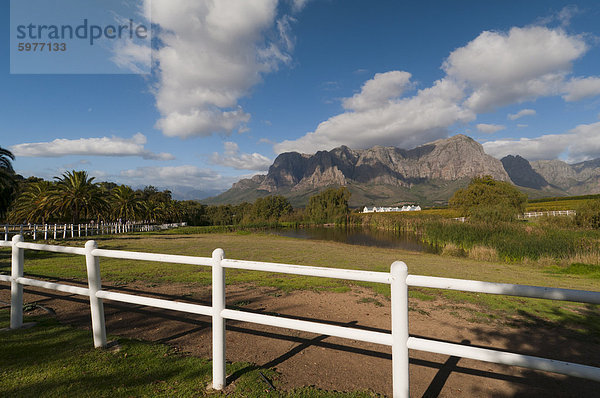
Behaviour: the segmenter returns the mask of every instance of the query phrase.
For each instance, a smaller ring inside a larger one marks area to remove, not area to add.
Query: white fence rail
[[[600,304],[600,292],[564,289],[409,275],[405,263],[398,261],[393,263],[389,273],[224,259],[224,250],[216,249],[210,258],[97,249],[96,241],[87,241],[85,248],[54,246],[23,242],[22,236],[17,235],[10,241],[0,241],[0,247],[12,247],[11,275],[0,275],[0,281],[11,283],[11,298],[10,329],[20,328],[23,323],[23,286],[33,286],[81,295],[90,298],[94,347],[105,347],[107,343],[104,316],[103,299],[208,316],[212,316],[213,366],[213,389],[222,390],[226,384],[225,361],[225,328],[227,319],[266,325],[345,338],[384,345],[392,347],[393,397],[409,397],[409,349],[418,350],[508,365],[518,366],[600,381],[600,368],[591,366],[495,350],[408,336],[408,286],[457,290],[484,293]],[[391,333],[377,332],[328,324],[234,310],[225,308],[225,268],[249,269],[254,270],[391,284]],[[105,257],[198,265],[212,267],[212,306],[206,306],[108,291],[101,288],[99,257]],[[88,278],[88,288],[79,287],[25,278],[23,273],[25,249],[67,253],[85,256]]]
[[[576,215],[576,211],[574,210],[562,210],[558,211],[553,211],[531,212],[527,212],[519,216],[519,218],[523,219],[528,218],[545,217],[560,216],[569,216]]]
[[[138,232],[146,232],[174,228],[188,225],[185,223],[155,224],[139,223],[123,223],[115,222],[113,223],[97,223],[75,224],[24,224],[12,225],[6,224],[0,227],[4,236],[4,240],[8,241],[12,236],[19,235],[27,236],[33,240],[47,240],[51,239],[55,240],[100,235],[105,235]]]
[[[552,211],[532,212],[528,212],[520,214],[516,217],[519,219],[525,219],[541,217],[565,216],[572,216],[576,215],[576,210],[561,210],[559,211]],[[457,221],[464,222],[469,218],[467,217],[457,217],[452,219]]]

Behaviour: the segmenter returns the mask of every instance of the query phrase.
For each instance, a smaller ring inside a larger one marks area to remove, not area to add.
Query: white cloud
[[[149,44],[139,44],[127,39],[115,41],[115,45],[113,49],[113,56],[111,57],[111,61],[121,68],[125,69],[137,74],[146,74],[150,73],[152,64],[151,49]]]
[[[478,113],[487,112],[506,105],[535,99],[539,97],[560,95],[566,92],[568,86],[565,80],[571,72],[573,62],[582,57],[589,47],[582,36],[568,34],[561,28],[551,29],[540,25],[522,28],[513,28],[506,32],[484,32],[466,45],[451,52],[441,67],[447,74],[428,88],[422,89],[412,96],[404,96],[404,90],[411,86],[409,72],[395,71],[378,74],[364,83],[360,93],[343,100],[344,112],[331,117],[318,125],[316,129],[295,140],[287,140],[273,145],[276,153],[288,151],[311,152],[345,145],[355,148],[363,148],[375,145],[392,145],[407,148],[448,136],[448,129],[456,123],[467,123],[475,119]],[[569,98],[573,98],[583,90],[571,89]],[[532,110],[524,110],[520,117],[530,114]]]
[[[485,124],[481,123],[476,125],[477,130],[480,132],[487,134],[492,134],[498,131],[504,130],[506,127],[503,125],[489,124]]]
[[[529,116],[536,115],[536,111],[532,109],[523,109],[518,112],[514,114],[510,114],[506,117],[511,120],[515,120],[525,116]]]
[[[525,128],[529,126],[526,124],[517,124],[517,128]]]
[[[569,35],[561,29],[551,29],[539,26],[523,28],[514,27],[507,33],[485,31],[467,45],[452,52],[444,63],[443,68],[449,76],[466,83],[472,91],[465,104],[478,113],[492,110],[500,106],[560,93],[565,75],[571,71],[573,61],[581,57],[589,48],[581,36]]]
[[[161,167],[140,167],[133,169],[125,170],[120,172],[119,179],[132,186],[143,185],[166,186],[184,186],[193,187],[200,190],[209,188],[212,189],[224,189],[230,187],[232,182],[230,178],[225,178],[221,175],[210,169],[201,169],[192,165],[181,165],[183,166]]]
[[[142,133],[138,133],[129,139],[114,136],[110,137],[72,139],[56,139],[49,142],[25,143],[12,146],[11,150],[16,156],[31,157],[59,157],[72,155],[93,156],[138,156],[145,159],[160,160],[171,160],[175,158],[172,154],[166,153],[156,153],[146,150],[144,146],[148,140]]]
[[[565,83],[563,87],[564,94],[563,99],[570,102],[576,101],[595,96],[600,95],[600,77],[588,77],[586,78],[574,78]]]
[[[318,150],[329,149],[342,145],[347,145],[353,148],[365,148],[375,145],[392,145],[405,148],[410,148],[440,138],[447,136],[447,127],[458,122],[465,123],[474,119],[475,115],[471,111],[463,109],[459,104],[464,95],[462,89],[451,80],[443,79],[435,82],[432,87],[420,90],[413,97],[390,100],[378,107],[345,112],[319,124],[316,130],[296,140],[287,140],[275,145],[274,150],[278,153],[289,151],[294,151],[310,153]]]
[[[377,73],[373,78],[364,83],[360,92],[349,98],[344,99],[342,103],[345,110],[364,111],[371,109],[379,108],[389,104],[395,99],[401,96],[404,91],[410,86],[411,73],[400,71],[392,71],[385,73]]]
[[[155,124],[165,135],[185,138],[195,136],[206,136],[216,132],[229,133],[244,126],[251,117],[238,104],[238,100],[249,93],[250,89],[261,80],[262,75],[276,69],[282,64],[289,63],[293,42],[289,33],[291,18],[287,16],[277,19],[277,0],[212,0],[198,1],[176,0],[151,0],[152,21],[160,27],[158,35],[162,46],[155,52],[159,73],[159,77],[155,89],[156,105],[162,117]]]
[[[213,164],[221,165],[241,170],[245,170],[266,171],[272,163],[272,160],[258,153],[247,154],[239,152],[239,145],[233,142],[225,142],[224,144],[225,150],[223,154],[213,153],[211,160]]]
[[[600,158],[600,122],[589,124],[580,124],[570,131],[572,139],[569,144],[569,161],[574,162]]]
[[[291,0],[292,2],[292,7],[293,11],[298,12],[302,10],[310,0]]]
[[[564,152],[568,142],[568,137],[565,135],[546,135],[535,138],[505,139],[486,142],[482,144],[486,153],[499,159],[508,155],[519,155],[530,161],[539,160],[556,159]]]
[[[600,158],[600,122],[590,124],[582,124],[577,126],[566,134],[551,134],[533,138],[509,139],[496,140],[483,143],[484,148],[487,153],[497,158],[501,158],[510,154],[514,155],[518,154],[529,160],[542,160],[555,159],[562,155],[567,161],[573,163],[593,159]]]
[[[152,62],[151,38],[150,19],[144,9],[145,5],[143,2],[138,5],[136,12],[136,20],[141,21],[144,27],[148,27],[144,36],[137,37],[137,35],[132,37],[123,36],[118,40],[113,40],[111,50],[113,54],[111,61],[121,68],[139,74],[148,74],[151,72]],[[127,25],[129,22],[129,18],[113,13],[114,18],[117,25]]]

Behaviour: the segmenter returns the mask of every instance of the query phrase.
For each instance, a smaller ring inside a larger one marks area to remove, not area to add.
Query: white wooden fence
[[[106,223],[100,223],[74,224],[26,224],[13,225],[5,224],[3,227],[4,240],[9,240],[12,236],[19,235],[27,236],[33,240],[46,240],[51,239],[55,240],[90,236],[116,234],[136,232],[145,232],[168,229],[187,225],[187,223],[153,224],[141,223],[118,223],[120,222]]]
[[[89,297],[91,313],[94,346],[99,348],[107,345],[103,304],[103,299],[208,316],[212,317],[213,371],[212,388],[222,390],[226,384],[225,361],[225,328],[227,319],[266,325],[345,338],[384,345],[392,347],[393,397],[409,397],[409,349],[418,350],[508,365],[518,366],[600,381],[600,368],[584,365],[495,350],[408,336],[408,286],[457,290],[473,292],[600,304],[600,292],[575,290],[409,275],[405,263],[397,261],[392,264],[389,273],[225,259],[223,249],[213,250],[212,258],[99,249],[95,241],[88,241],[84,248],[47,245],[24,242],[22,236],[17,235],[10,241],[0,241],[0,247],[12,247],[11,276],[0,274],[0,281],[11,283],[11,299],[10,328],[17,329],[23,325],[23,286],[27,285],[81,295]],[[225,305],[225,268],[231,268],[391,284],[391,333],[376,332],[318,322],[313,322],[227,309]],[[212,306],[206,306],[113,292],[102,289],[99,262],[100,257],[208,266],[212,267]],[[85,256],[88,279],[88,288],[48,282],[24,277],[24,250],[35,250],[74,254]]]
[[[528,212],[521,214],[516,217],[519,219],[524,219],[540,217],[563,216],[572,216],[576,215],[576,210],[561,210],[559,211],[554,211],[532,212]],[[457,218],[453,218],[453,220],[459,221],[464,223],[468,218],[466,217],[459,217]]]
[[[519,216],[519,218],[531,218],[542,217],[547,216],[545,217],[556,216],[567,216],[576,215],[576,211],[574,210],[562,210],[558,211],[553,211],[531,212],[527,212],[522,215]]]

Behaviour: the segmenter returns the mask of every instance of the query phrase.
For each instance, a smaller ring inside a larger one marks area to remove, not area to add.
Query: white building
[[[363,209],[362,213],[386,212],[391,212],[414,211],[420,211],[422,210],[420,206],[416,205],[405,205],[402,207],[377,207],[375,206],[370,208],[366,206]]]

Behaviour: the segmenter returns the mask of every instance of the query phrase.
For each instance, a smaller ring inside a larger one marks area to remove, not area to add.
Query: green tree
[[[45,224],[51,217],[55,207],[53,202],[56,196],[55,188],[53,182],[41,180],[26,184],[23,192],[18,196],[12,209],[9,215],[10,221],[18,223],[24,221],[32,223],[38,223]]]
[[[66,172],[60,177],[54,177],[57,181],[55,196],[53,202],[58,213],[65,217],[71,218],[72,223],[76,224],[83,217],[88,219],[98,217],[107,209],[108,205],[102,194],[101,190],[97,184],[93,182],[94,177],[89,178],[86,171],[73,171]]]
[[[142,203],[138,194],[130,187],[125,185],[121,185],[112,189],[110,200],[111,208],[114,219],[120,219],[124,221],[136,221],[141,219],[142,215]]]
[[[233,225],[233,218],[234,214],[232,205],[218,205],[216,206],[209,206],[207,209],[207,215],[211,225]]]
[[[351,194],[346,187],[341,187],[339,188],[330,188],[319,194],[310,197],[305,212],[308,218],[315,223],[325,223],[330,222],[345,223],[348,212],[349,211],[348,204]]]
[[[246,218],[247,221],[252,222],[276,222],[283,216],[291,214],[293,209],[286,197],[279,195],[272,195],[256,199],[256,200],[250,209],[249,213]]]
[[[596,199],[594,200],[588,200],[578,207],[576,211],[575,222],[579,227],[596,229],[600,229],[600,199]]]
[[[449,201],[449,206],[459,210],[462,216],[468,216],[473,220],[489,222],[514,220],[516,216],[524,211],[528,197],[511,184],[507,182],[494,180],[491,176],[483,176],[472,179],[467,188],[456,191]]]
[[[11,162],[15,160],[14,154],[8,150],[0,147],[0,217],[4,217],[12,203],[16,193],[16,186],[15,173]]]
[[[207,206],[197,201],[191,200],[179,202],[183,210],[183,220],[189,224],[187,225],[198,226],[205,226],[210,224],[207,213]]]

